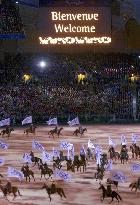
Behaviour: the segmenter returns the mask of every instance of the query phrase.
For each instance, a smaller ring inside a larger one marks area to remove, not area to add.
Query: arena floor
[[[78,136],[78,137],[72,135],[72,134],[76,127],[71,127],[65,126],[60,138],[59,140],[56,136],[55,139],[49,138],[47,133],[53,127],[43,126],[37,127],[37,131],[34,137],[31,133],[28,137],[23,134],[23,128],[17,128],[11,135],[9,140],[6,138],[0,139],[9,144],[9,148],[6,152],[0,149],[0,157],[5,157],[5,164],[0,167],[0,173],[4,175],[5,179],[1,178],[2,184],[6,184],[7,179],[6,178],[8,165],[20,170],[22,165],[22,157],[25,152],[30,152],[32,148],[32,144],[33,138],[43,144],[47,151],[51,151],[53,147],[59,147],[57,143],[61,140],[66,140],[71,143],[75,144],[75,152],[79,153],[81,145],[84,145],[86,149],[89,137],[92,138],[94,143],[102,146],[105,152],[108,150],[108,137],[111,136],[116,140],[117,144],[116,150],[120,152],[120,134],[125,134],[127,138],[128,144],[129,146],[131,142],[131,134],[135,133],[139,135],[140,131],[140,125],[95,125],[93,126],[86,126],[87,131],[83,137]],[[90,161],[87,166],[87,171],[84,173],[80,172],[72,173],[72,180],[68,183],[58,180],[57,181],[57,185],[63,188],[67,197],[66,199],[61,200],[58,195],[52,195],[52,201],[50,202],[46,191],[41,189],[43,183],[47,181],[44,179],[40,180],[40,172],[36,166],[31,169],[35,172],[35,177],[36,181],[31,180],[31,182],[26,183],[25,180],[21,183],[16,179],[8,178],[12,183],[12,185],[16,185],[19,189],[22,195],[21,197],[19,196],[12,202],[13,195],[8,196],[10,203],[4,199],[2,192],[0,190],[0,205],[14,204],[19,205],[64,205],[91,205],[95,204],[98,205],[107,204],[111,202],[111,198],[106,198],[102,203],[100,199],[102,191],[98,190],[99,184],[93,177],[95,172],[96,166],[96,162]],[[122,202],[119,204],[125,205],[140,205],[140,191],[136,194],[128,188],[130,183],[137,179],[140,174],[136,174],[131,172],[131,165],[137,161],[135,160],[131,160],[131,152],[130,154],[130,159],[128,164],[122,165],[118,160],[116,164],[113,164],[113,170],[118,170],[123,171],[128,178],[126,183],[119,183],[119,193],[122,198]],[[106,179],[111,175],[107,172],[103,181],[105,183]],[[40,156],[39,153],[35,152],[35,156]],[[51,180],[48,180],[47,183],[51,185]],[[118,204],[115,200],[112,204]],[[66,167],[64,163],[64,170],[66,170]],[[138,143],[140,146],[140,141]],[[116,187],[111,187],[114,189]]]

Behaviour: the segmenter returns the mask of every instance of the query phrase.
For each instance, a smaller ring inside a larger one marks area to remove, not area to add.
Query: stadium
[[[108,203],[127,205],[139,205],[140,177],[140,97],[140,43],[139,39],[140,33],[140,0],[0,0],[0,110],[0,205],[16,204],[21,205],[39,205],[54,204],[77,205],[110,204]]]

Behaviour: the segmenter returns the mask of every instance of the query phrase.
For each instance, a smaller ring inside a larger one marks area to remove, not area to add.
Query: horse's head
[[[97,189],[99,190],[103,189],[101,190],[105,189],[103,185],[103,183],[102,185],[100,181],[99,185],[101,186]]]
[[[84,131],[87,131],[87,128],[84,128]]]

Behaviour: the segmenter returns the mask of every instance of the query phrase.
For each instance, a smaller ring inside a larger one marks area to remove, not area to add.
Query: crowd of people
[[[25,71],[24,65],[26,65],[27,57],[19,55],[15,57],[7,56],[1,66],[1,81],[0,94],[1,98],[0,107],[0,119],[10,117],[18,122],[28,115],[33,115],[35,120],[44,120],[51,116],[57,116],[63,119],[73,115],[78,116],[82,119],[88,120],[105,119],[115,120],[118,119],[129,119],[133,120],[133,95],[134,91],[130,77],[132,74],[139,75],[139,65],[140,61],[138,56],[123,54],[85,54],[87,55],[80,56],[56,55],[48,56],[50,65],[43,72],[39,70],[29,68],[26,72],[31,73],[32,77],[31,81],[25,82],[22,77]],[[78,81],[78,76],[81,72],[86,77],[82,81]],[[135,84],[138,91],[139,89],[139,79]],[[28,56],[28,61],[34,59],[34,55],[29,58]]]
[[[0,9],[0,34],[19,34],[23,32],[23,26],[20,14],[19,13],[18,7],[16,7],[15,2],[16,1],[9,0],[11,1],[7,0],[1,0]]]

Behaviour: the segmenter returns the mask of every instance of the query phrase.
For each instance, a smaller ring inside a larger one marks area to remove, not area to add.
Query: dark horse
[[[78,171],[80,167],[80,173],[81,171],[81,165],[83,168],[83,172],[86,171],[86,160],[85,156],[81,157],[81,158],[80,160],[78,155],[76,155],[75,154],[73,163],[74,167],[77,167],[77,171]]]
[[[104,200],[104,198],[111,197],[112,199],[111,203],[114,199],[115,197],[119,203],[119,200],[122,200],[121,196],[116,192],[115,191],[111,191],[111,193],[108,193],[107,189],[105,188],[103,184],[100,184],[99,191],[101,188],[102,192],[102,197],[103,199],[101,200]]]
[[[11,132],[15,130],[11,127],[9,126],[8,126],[3,130],[1,131],[0,135],[2,135],[2,138],[6,133],[8,137],[8,139],[9,139]]]
[[[7,197],[8,194],[12,193],[14,197],[13,196],[13,200],[17,197],[16,193],[18,193],[20,197],[21,196],[22,196],[19,191],[19,189],[15,186],[11,186],[11,183],[9,182],[4,186],[3,187],[0,183],[0,188],[4,195],[7,200],[8,200]]]
[[[122,162],[124,165],[125,160],[127,162],[129,158],[128,153],[126,152],[128,152],[126,148],[122,147],[120,155],[121,164]]]
[[[22,173],[23,172],[25,179],[26,177],[26,181],[27,183],[27,178],[29,178],[29,183],[30,181],[30,177],[31,175],[35,182],[34,173],[32,170],[28,169],[27,169],[23,166],[21,169]]]
[[[81,137],[83,135],[86,130],[87,132],[87,129],[85,128],[80,131],[80,127],[79,129],[76,129],[73,133],[73,135],[78,136],[76,135],[81,134]]]
[[[41,169],[41,177],[42,179],[42,175],[44,175],[45,179],[46,179],[45,175],[48,174],[50,178],[53,174],[53,170],[48,167],[46,163],[44,165],[40,165],[39,168],[40,171]],[[40,180],[41,180],[41,179],[40,179]]]
[[[58,129],[57,126],[56,127],[48,132],[49,137],[49,139],[51,135],[54,139],[54,134],[57,134]]]
[[[32,163],[33,162],[34,162],[34,166],[37,164],[39,168],[40,162],[42,165],[42,159],[39,158],[34,156],[34,154],[31,150],[30,154]]]
[[[51,202],[51,195],[57,193],[58,193],[58,194],[61,198],[61,200],[63,196],[64,197],[66,198],[66,196],[63,189],[59,187],[55,187],[57,186],[54,184],[53,184],[49,187],[48,185],[44,184],[42,188],[43,190],[45,188],[48,194],[50,200]]]
[[[140,157],[140,147],[135,144],[132,144],[130,147],[130,149],[132,153],[132,158],[136,157],[137,160],[138,156]]]
[[[129,185],[129,188],[131,188],[131,192],[135,187],[135,191],[136,193],[138,188],[140,191],[140,176],[137,181],[134,182]]]
[[[108,151],[110,154],[110,159],[113,159],[111,160],[115,159],[115,161],[118,159],[120,159],[120,155],[117,151],[116,153],[114,147],[111,146]]]
[[[35,131],[37,127],[32,125],[30,127],[24,130],[24,134],[28,135],[30,133],[35,134]]]

